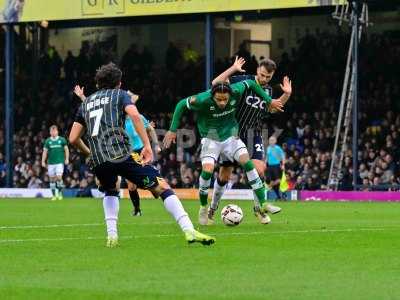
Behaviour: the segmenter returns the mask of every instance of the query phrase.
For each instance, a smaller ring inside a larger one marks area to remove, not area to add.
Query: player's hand
[[[41,165],[43,168],[46,168],[46,163],[44,162],[42,162]]]
[[[284,111],[283,109],[283,105],[281,101],[277,99],[273,100],[272,101],[269,108],[271,112],[272,111],[278,111],[282,112]]]
[[[245,72],[245,70],[241,68],[243,67],[243,66],[246,62],[244,58],[236,56],[235,59],[235,61],[232,66],[236,72],[243,72],[241,73]]]
[[[157,145],[156,144],[154,148],[155,148],[156,155],[157,153],[158,155],[161,151],[161,148],[158,144]]]
[[[132,92],[128,90],[127,92],[129,96],[130,96],[133,103],[135,104],[139,99],[139,95],[135,94]]]
[[[84,101],[86,98],[84,94],[84,87],[79,87],[81,86],[77,85],[74,88],[74,92],[76,96],[77,96],[82,100],[80,101]]]
[[[282,90],[285,94],[291,95],[292,91],[292,83],[286,75],[283,80],[283,82],[280,86]]]
[[[176,143],[176,133],[171,131],[168,131],[165,136],[163,140],[163,145],[165,149],[170,148],[170,147],[172,143]]]
[[[141,153],[142,163],[144,165],[152,162],[153,160],[153,154],[152,150],[150,146],[146,146],[142,149]]]

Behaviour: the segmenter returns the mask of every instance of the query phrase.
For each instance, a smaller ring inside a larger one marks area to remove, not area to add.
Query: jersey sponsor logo
[[[264,110],[266,109],[266,102],[261,99],[257,96],[252,96],[250,95],[246,97],[246,104],[252,107],[257,109]]]
[[[215,109],[215,107],[214,106],[210,106],[210,111],[214,111]]]
[[[236,100],[232,100],[230,103],[231,106],[234,106],[236,104]]]
[[[216,118],[219,117],[225,116],[234,112],[235,112],[235,108],[232,109],[227,111],[221,112],[223,113],[213,114],[212,116]]]

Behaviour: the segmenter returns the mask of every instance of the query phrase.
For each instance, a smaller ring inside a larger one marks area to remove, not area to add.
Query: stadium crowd
[[[286,152],[286,173],[291,189],[326,189],[333,146],[338,107],[349,36],[342,33],[307,34],[298,41],[298,47],[283,55],[278,62],[278,69],[272,82],[276,95],[280,95],[279,82],[285,74],[293,80],[294,92],[283,114],[267,115],[264,127],[271,133],[279,135],[278,142]],[[14,187],[48,187],[49,181],[46,170],[41,167],[41,157],[44,139],[49,136],[49,128],[53,123],[58,126],[61,135],[67,136],[80,100],[72,94],[72,86],[77,83],[84,85],[87,95],[95,89],[92,78],[97,66],[115,59],[111,51],[100,50],[95,46],[83,47],[76,58],[70,51],[63,62],[55,47],[50,47],[42,55],[39,62],[39,87],[37,93],[31,90],[31,71],[19,63],[16,85],[14,152]],[[400,108],[397,100],[400,96],[399,76],[400,50],[399,38],[388,34],[371,35],[361,43],[360,74],[359,161],[359,183],[364,190],[386,189],[396,189],[400,182]],[[157,129],[168,129],[175,103],[184,97],[202,91],[204,84],[204,58],[193,50],[181,49],[170,42],[167,50],[164,64],[155,64],[151,50],[132,45],[121,59],[120,64],[124,74],[123,88],[129,89],[141,96],[137,107],[146,117],[154,122]],[[190,148],[162,152],[158,154],[156,164],[172,187],[197,187],[200,170],[197,145]],[[85,196],[89,189],[95,187],[94,178],[81,156],[71,147],[70,164],[65,168],[64,179],[67,188],[76,188]],[[352,151],[347,150],[345,157],[340,188],[344,190],[352,188]],[[0,132],[0,187],[5,186],[4,127],[1,123]],[[238,168],[232,176],[230,184],[234,189],[247,187],[244,174]],[[238,53],[249,61],[247,71],[254,73],[256,60],[243,46]],[[230,59],[216,61],[216,74],[230,66]],[[195,129],[195,119],[186,115],[182,123],[185,129]],[[31,55],[27,53],[21,55],[21,62]],[[0,105],[0,113],[4,115],[4,105]]]

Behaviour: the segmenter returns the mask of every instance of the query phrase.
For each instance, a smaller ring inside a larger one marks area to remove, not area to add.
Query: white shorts
[[[48,167],[48,174],[50,177],[61,176],[63,175],[64,169],[64,164],[49,164]]]
[[[234,162],[235,161],[239,162],[239,157],[244,154],[249,154],[246,146],[240,138],[236,137],[231,137],[226,140],[221,142],[217,141],[207,138],[203,138],[201,142],[202,146],[200,158],[201,158],[202,164],[209,163],[214,164],[219,161],[219,158],[226,161],[227,160]]]

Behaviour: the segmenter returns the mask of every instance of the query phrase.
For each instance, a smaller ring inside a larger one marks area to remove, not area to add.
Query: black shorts
[[[254,136],[252,150],[252,154],[251,159],[253,159],[265,161],[264,146],[263,139],[262,135],[258,134],[255,134]],[[220,166],[229,167],[234,167],[238,166],[238,163],[227,160],[228,161],[220,161]]]
[[[278,179],[281,179],[282,175],[282,170],[280,165],[268,165],[267,168],[266,172],[267,174],[267,182],[274,181]]]
[[[100,182],[102,189],[106,191],[115,190],[118,176],[121,176],[133,183],[138,187],[142,189],[150,189],[158,186],[159,182],[162,178],[157,168],[152,165],[142,165],[135,160],[137,158],[133,152],[131,155],[122,160],[105,162],[95,167],[94,170],[95,174]]]

